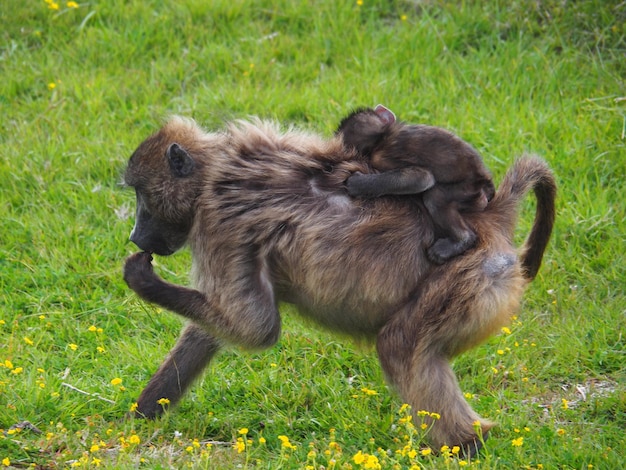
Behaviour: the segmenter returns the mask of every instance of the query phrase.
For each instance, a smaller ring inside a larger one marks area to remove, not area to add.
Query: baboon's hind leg
[[[456,342],[454,331],[462,326],[458,322],[462,314],[454,315],[458,319],[451,322],[447,314],[455,312],[438,312],[433,309],[444,309],[451,304],[444,299],[435,299],[424,292],[418,300],[414,300],[397,313],[381,330],[377,339],[377,348],[381,364],[389,382],[397,391],[405,402],[411,406],[415,423],[424,419],[428,425],[433,424],[428,437],[435,450],[439,450],[443,445],[460,446],[467,455],[474,455],[482,446],[480,433],[483,439],[493,424],[481,418],[466,401],[450,366],[448,348],[455,350],[460,346]],[[421,410],[439,414],[440,418],[418,417],[417,413]],[[438,301],[430,305],[428,301]]]

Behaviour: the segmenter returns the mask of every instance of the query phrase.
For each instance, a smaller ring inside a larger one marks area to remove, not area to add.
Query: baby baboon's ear
[[[174,175],[178,177],[186,177],[192,174],[195,167],[195,163],[193,159],[186,150],[184,150],[178,143],[172,143],[168,148],[166,152],[166,156],[171,170]]]
[[[393,124],[396,120],[396,116],[392,111],[381,104],[378,104],[374,110],[377,115],[385,124]]]

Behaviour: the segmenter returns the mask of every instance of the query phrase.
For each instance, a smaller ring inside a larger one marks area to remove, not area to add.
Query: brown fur
[[[301,313],[328,328],[358,337],[375,339],[380,360],[388,380],[415,412],[424,409],[441,415],[429,434],[434,445],[460,445],[471,453],[479,447],[473,423],[479,419],[485,434],[493,424],[479,417],[465,401],[448,360],[487,338],[508,322],[517,309],[524,287],[535,276],[551,232],[554,215],[555,180],[544,162],[534,156],[519,159],[505,177],[498,193],[482,213],[467,213],[479,237],[475,248],[441,266],[431,263],[424,255],[424,248],[433,242],[433,224],[414,198],[351,199],[346,193],[344,182],[353,171],[372,171],[336,138],[327,141],[292,129],[282,133],[274,125],[258,121],[233,123],[220,133],[206,133],[190,121],[176,118],[140,145],[130,159],[125,179],[138,193],[138,217],[131,239],[144,251],[168,255],[187,242],[192,250],[194,289],[176,286],[162,280],[153,272],[150,253],[137,253],[127,260],[123,274],[127,283],[141,297],[190,319],[179,341],[139,397],[137,414],[152,418],[162,411],[156,400],[166,397],[174,404],[220,348],[229,343],[248,348],[266,348],[277,342],[280,332],[279,301],[294,303]],[[533,188],[538,194],[537,219],[526,245],[519,257],[512,241],[519,201]]]
[[[477,236],[462,213],[482,211],[493,196],[495,191],[491,175],[478,152],[470,145],[449,131],[437,127],[422,125],[410,125],[396,120],[394,114],[382,105],[378,105],[375,109],[365,108],[357,110],[342,120],[337,131],[347,147],[352,148],[368,159],[372,167],[382,173],[365,175],[357,173],[346,181],[350,195],[361,197],[376,197],[386,195],[420,194],[422,200],[435,225],[436,241],[426,252],[432,261],[440,264],[465,252],[476,243]]]

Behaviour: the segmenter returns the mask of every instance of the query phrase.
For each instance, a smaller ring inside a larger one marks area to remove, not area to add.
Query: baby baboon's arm
[[[422,193],[430,188],[436,183],[432,173],[422,168],[413,166],[396,169],[377,174],[369,174],[355,173],[346,181],[348,192],[351,196],[358,197],[378,197],[384,195],[402,195]]]

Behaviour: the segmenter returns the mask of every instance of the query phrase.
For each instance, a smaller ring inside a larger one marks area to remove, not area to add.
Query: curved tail
[[[501,225],[512,238],[515,227],[519,203],[532,188],[537,198],[535,217],[531,231],[525,242],[521,256],[521,262],[523,274],[526,279],[531,280],[536,276],[542,261],[543,255],[550,238],[554,223],[555,215],[556,182],[552,172],[544,160],[534,156],[525,156],[516,161],[506,174],[487,209],[492,208],[500,218]]]

